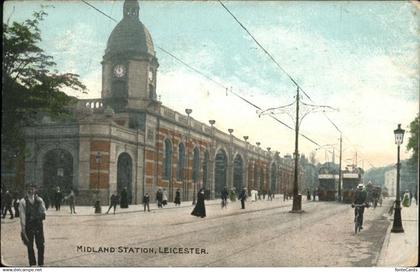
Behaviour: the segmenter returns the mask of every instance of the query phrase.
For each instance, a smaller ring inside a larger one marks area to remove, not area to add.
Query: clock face
[[[120,64],[115,66],[113,72],[114,70],[114,75],[119,78],[123,77],[124,76],[125,76],[126,71],[124,66]]]

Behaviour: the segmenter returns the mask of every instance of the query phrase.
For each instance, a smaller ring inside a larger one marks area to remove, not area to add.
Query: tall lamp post
[[[404,232],[404,230],[402,224],[401,214],[400,199],[400,146],[403,142],[403,139],[405,130],[401,129],[401,124],[398,124],[398,129],[394,130],[395,140],[395,144],[397,144],[397,182],[396,197],[394,215],[393,228],[392,226],[391,232],[395,233],[399,233]]]
[[[256,162],[254,171],[258,174],[258,172],[257,168],[258,168],[257,164],[259,164],[259,148],[261,144],[261,142],[256,142],[257,148],[257,162]],[[256,179],[255,181],[254,179],[254,186],[256,187],[258,178],[260,178],[259,183],[261,183],[261,178],[257,176]],[[259,184],[259,188],[257,188],[255,189],[260,190],[261,186],[261,184]],[[255,173],[254,176],[255,178]],[[260,169],[261,171],[261,168]],[[260,174],[261,176],[261,173]]]
[[[266,176],[267,178],[265,189],[267,193],[268,192],[270,187],[270,192],[271,190],[270,186],[271,184],[269,179],[270,175],[270,161],[267,166],[267,172]],[[266,148],[269,154],[271,160],[271,147],[268,147]]]
[[[227,185],[232,187],[234,187],[230,185],[233,185],[234,181],[233,170],[234,164],[234,160],[232,152],[233,141],[233,137],[232,132],[233,134],[234,129],[229,128],[228,131],[230,135],[229,153],[230,160],[228,163],[228,169],[229,175],[227,181]],[[231,184],[229,183],[232,182]]]
[[[246,169],[246,174],[245,172],[246,181],[245,179],[247,186],[242,185],[244,186],[241,187],[246,187],[248,188],[248,192],[250,192],[250,188],[249,179],[250,181],[249,172],[249,166],[247,152],[248,154],[248,142],[249,136],[243,136],[243,138],[245,142],[245,148],[246,150],[245,155]],[[238,188],[240,191],[244,188]]]
[[[97,178],[96,195],[95,208],[95,213],[101,213],[101,208],[99,196],[99,192],[100,176],[100,169],[101,157],[101,153],[99,152],[97,152],[96,157],[97,171],[98,169],[97,173],[98,177]]]
[[[214,125],[216,121],[214,120],[209,120],[209,124],[211,125],[211,136],[210,155],[210,165],[214,166],[214,160],[213,149],[215,145],[214,132]],[[215,180],[214,172],[212,169],[210,172],[210,178],[211,176],[210,183],[210,188],[206,188],[206,190],[208,189],[210,193],[209,196],[211,199],[213,196],[213,189],[212,184],[214,184],[214,178]]]
[[[185,176],[184,178],[184,182],[185,182],[185,178],[188,180],[187,181],[186,183],[188,183],[189,174],[188,176],[189,170],[189,150],[188,145],[189,147],[190,129],[190,114],[192,113],[192,109],[187,108],[185,111],[188,117],[187,121],[188,125],[188,131],[186,144],[187,158],[187,162],[186,177]],[[193,202],[192,204],[194,205],[196,201],[195,198],[195,187],[194,185]],[[184,196],[185,194],[186,188],[184,188]]]

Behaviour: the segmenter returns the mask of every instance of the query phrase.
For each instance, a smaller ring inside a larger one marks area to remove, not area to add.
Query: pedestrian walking
[[[113,207],[113,212],[115,215],[116,209],[116,207],[119,201],[118,196],[116,192],[115,192],[111,195],[110,200],[110,205],[108,211],[106,213],[107,215],[112,207]]]
[[[221,193],[221,207],[223,208],[227,207],[227,202],[228,192],[226,187],[224,187]]]
[[[16,191],[13,195],[13,205],[15,213],[15,217],[19,217],[19,196],[17,192]]]
[[[20,214],[21,232],[21,237],[23,242],[27,247],[29,263],[30,266],[34,266],[38,264],[38,266],[44,266],[44,241],[43,220],[45,220],[45,213],[46,211],[44,202],[41,197],[36,194],[36,185],[30,185],[27,190],[26,196],[20,200],[19,205]],[[34,239],[37,248],[38,262],[36,261],[33,245]]]
[[[307,191],[307,200],[311,200],[311,195],[309,189]]]
[[[316,189],[314,189],[313,192],[313,201],[316,201]]]
[[[229,194],[229,198],[231,202],[235,202],[236,200],[236,188],[233,187],[230,191]]]
[[[175,202],[175,206],[179,206],[181,204],[181,200],[180,191],[178,188],[176,191],[175,199],[174,204]]]
[[[273,195],[271,191],[272,190],[268,190],[267,199],[268,200],[272,201],[273,197]]]
[[[163,195],[160,187],[156,193],[156,199],[158,207],[158,208],[162,208]]]
[[[410,206],[409,195],[408,191],[407,190],[404,194],[402,202],[402,204],[404,207],[408,207]]]
[[[9,190],[6,190],[4,197],[4,203],[5,207],[3,213],[3,218],[5,218],[7,214],[7,211],[9,211],[10,215],[10,219],[13,219],[14,217],[11,207],[12,207],[13,198]]]
[[[162,206],[166,206],[167,205],[168,197],[166,189],[164,187],[162,194]]]
[[[238,198],[241,202],[241,209],[245,209],[245,203],[247,196],[246,188],[243,188],[239,194],[239,197]]]
[[[48,190],[50,189],[43,187],[42,186],[39,190],[39,196],[43,199],[45,206],[46,210],[48,210],[50,205],[49,194]]]
[[[5,206],[5,189],[4,191],[2,187],[1,190],[1,210],[0,214],[3,215],[4,210]]]
[[[143,197],[144,212],[146,212],[146,206],[148,211],[149,212],[150,212],[150,208],[149,204],[150,200],[150,197],[148,193],[146,193]]]
[[[55,205],[56,211],[59,211],[61,207],[61,203],[63,198],[63,194],[62,193],[59,186],[57,186],[56,189],[54,197]]]
[[[120,204],[120,208],[125,209],[123,208],[128,208],[128,196],[127,187],[124,187],[123,190],[122,189],[120,196],[121,194]]]
[[[252,190],[251,191],[251,201],[253,202],[257,201],[257,196],[258,192],[254,189]]]
[[[196,205],[191,214],[192,215],[203,218],[206,217],[205,202],[204,204],[205,199],[204,192],[204,188],[201,188],[197,194],[197,201]]]
[[[69,195],[66,196],[65,199],[66,200],[68,201],[70,208],[71,215],[72,213],[76,214],[75,207],[76,198],[75,200],[75,194],[73,190],[74,189],[71,189]]]

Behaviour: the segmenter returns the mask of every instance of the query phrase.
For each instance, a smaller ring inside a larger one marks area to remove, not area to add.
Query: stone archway
[[[215,183],[215,198],[219,198],[221,194],[222,189],[227,185],[226,181],[227,175],[227,157],[226,152],[222,149],[220,149],[217,153],[215,159],[215,167],[214,171]]]
[[[44,190],[54,191],[58,185],[63,193],[68,193],[72,189],[76,191],[79,189],[74,187],[73,180],[73,158],[70,152],[66,150],[62,149],[54,149],[45,153],[43,160],[43,182]]]
[[[242,157],[238,154],[235,158],[234,161],[233,180],[233,186],[235,187],[236,193],[236,194],[240,194],[239,193],[243,187],[243,161]]]
[[[118,193],[122,193],[120,192],[125,188],[127,189],[128,203],[129,205],[130,203],[131,205],[133,196],[132,191],[132,160],[129,154],[125,152],[124,152],[119,155],[117,163],[117,189]]]

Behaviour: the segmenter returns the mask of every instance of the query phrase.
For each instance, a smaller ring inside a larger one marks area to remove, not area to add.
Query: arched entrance
[[[79,188],[73,188],[73,159],[71,153],[63,149],[53,149],[46,153],[43,159],[43,182],[44,190],[54,191],[58,185],[63,193],[68,193],[72,189],[76,191]]]
[[[276,187],[277,182],[276,184],[277,176],[277,168],[275,163],[272,163],[271,168],[271,180],[270,187],[271,193],[276,193],[276,188],[277,186]]]
[[[239,154],[235,157],[234,162],[234,171],[233,176],[234,180],[233,181],[233,185],[235,188],[237,194],[240,192],[243,187],[243,162],[242,158]]]
[[[226,186],[227,168],[227,159],[226,152],[222,149],[220,149],[217,153],[215,159],[215,197],[218,198],[221,196],[221,192],[224,187]]]
[[[128,200],[128,204],[132,204],[132,160],[129,154],[124,152],[119,155],[117,165],[117,189],[118,193],[122,193],[121,192],[125,187],[127,191]]]

